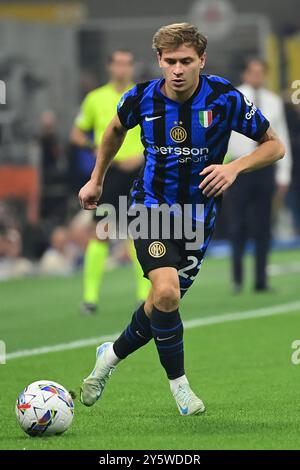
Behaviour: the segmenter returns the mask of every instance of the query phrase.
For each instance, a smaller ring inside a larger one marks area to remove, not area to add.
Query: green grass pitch
[[[8,360],[6,365],[0,365],[0,449],[7,449],[215,449],[300,449],[300,443],[300,365],[293,365],[291,361],[293,340],[300,339],[300,309],[291,311],[287,311],[279,315],[210,324],[187,329],[185,333],[186,371],[193,388],[205,402],[207,410],[203,416],[181,417],[170,394],[169,387],[153,344],[148,345],[121,363],[108,384],[102,399],[93,408],[85,408],[76,400],[73,424],[64,435],[47,438],[31,438],[22,432],[15,420],[14,407],[16,398],[26,385],[38,379],[51,379],[78,393],[81,381],[89,372],[94,363],[95,346],[91,346]],[[100,301],[99,315],[89,318],[81,317],[78,313],[81,291],[80,275],[67,278],[43,278],[8,281],[0,283],[0,338],[6,342],[8,353],[105,335],[121,331],[131,316],[135,305],[133,276],[130,268],[121,268],[106,273]],[[181,312],[184,320],[273,307],[299,301],[300,274],[295,267],[300,261],[299,251],[272,254],[271,263],[279,268],[276,276],[272,276],[271,283],[279,291],[275,294],[252,295],[251,260],[247,259],[248,278],[243,295],[233,296],[230,292],[229,260],[206,259],[196,282],[182,303]]]

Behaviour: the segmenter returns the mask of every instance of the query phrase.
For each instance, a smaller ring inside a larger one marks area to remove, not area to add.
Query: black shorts
[[[98,201],[98,205],[105,204],[110,204],[115,208],[117,217],[118,219],[119,211],[119,196],[127,196],[128,198],[134,180],[138,175],[140,171],[140,168],[135,169],[134,171],[128,172],[119,169],[118,166],[113,164],[108,170],[104,182],[103,191],[100,200]],[[95,211],[93,218],[97,222],[105,216],[97,216]]]
[[[153,270],[163,267],[174,267],[178,272],[180,285],[181,297],[185,294],[195,279],[198,273],[205,255],[206,250],[214,231],[217,209],[215,209],[208,220],[203,224],[203,237],[201,243],[196,247],[192,249],[187,249],[187,244],[188,240],[184,238],[176,239],[171,236],[167,239],[160,236],[157,238],[138,238],[134,239],[134,243],[137,256],[144,273],[144,277],[148,278],[148,273]]]

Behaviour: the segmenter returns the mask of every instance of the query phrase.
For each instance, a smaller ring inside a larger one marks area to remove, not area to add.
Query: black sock
[[[152,332],[149,318],[146,315],[144,309],[144,302],[136,311],[133,315],[131,322],[120,336],[114,343],[113,348],[116,355],[121,359],[127,358],[127,356],[148,343],[152,338]]]
[[[157,348],[161,364],[165,368],[168,378],[171,380],[175,379],[185,374],[184,369],[184,357],[183,334],[183,326],[178,309],[172,312],[162,312],[154,306],[153,309],[151,319],[151,326],[154,338]]]

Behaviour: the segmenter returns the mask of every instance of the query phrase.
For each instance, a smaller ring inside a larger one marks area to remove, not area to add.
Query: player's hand
[[[88,210],[96,209],[97,207],[97,203],[102,193],[102,189],[101,185],[96,184],[94,181],[90,180],[82,187],[78,195],[79,201],[82,208]]]
[[[223,194],[225,190],[229,188],[235,180],[238,174],[234,166],[229,163],[225,165],[211,165],[207,167],[201,172],[200,171],[200,176],[205,176],[205,177],[199,186],[205,196],[210,197],[217,197]]]

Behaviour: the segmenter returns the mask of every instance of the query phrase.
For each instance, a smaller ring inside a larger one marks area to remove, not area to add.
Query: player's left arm
[[[283,158],[285,154],[285,148],[282,142],[277,135],[272,127],[270,126],[263,136],[259,139],[258,144],[254,151],[249,154],[239,158],[225,165],[211,165],[205,168],[200,174],[201,176],[205,176],[199,187],[207,197],[216,197],[221,195],[227,189],[231,186],[239,174],[253,171],[275,163],[278,160]]]

